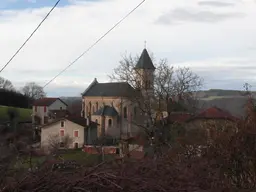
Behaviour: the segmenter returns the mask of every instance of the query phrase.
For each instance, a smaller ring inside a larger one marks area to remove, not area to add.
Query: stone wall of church
[[[105,133],[105,134],[112,135],[110,136],[118,137],[122,134],[132,133],[135,134],[139,130],[138,126],[136,126],[134,122],[140,120],[139,115],[140,117],[140,113],[138,108],[136,108],[136,104],[134,103],[130,100],[126,98],[114,97],[84,97],[83,100],[83,105],[85,113],[85,117],[91,114],[91,119],[95,122],[97,119],[97,122],[101,125],[98,129],[100,133],[104,125]],[[113,106],[115,108],[119,115],[118,117],[105,117],[105,119],[103,123],[101,117],[92,115],[95,112],[105,105]],[[110,127],[109,125],[109,119],[111,119],[112,123]]]

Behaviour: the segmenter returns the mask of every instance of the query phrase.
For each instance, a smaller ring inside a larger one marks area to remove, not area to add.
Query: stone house
[[[209,108],[195,115],[186,121],[186,129],[189,130],[193,130],[193,129],[206,131],[206,134],[208,138],[212,138],[216,135],[215,134],[221,131],[224,131],[230,133],[235,133],[237,130],[237,123],[238,123],[240,119],[230,114],[229,112],[214,106],[214,107]]]
[[[154,74],[155,68],[149,55],[146,49],[144,49],[141,55],[137,64],[134,69],[134,74],[136,75],[136,79],[135,86],[131,86],[128,82],[121,82],[99,83],[96,78],[82,94],[82,108],[81,117],[88,118],[92,121],[99,124],[97,133],[98,137],[103,135],[107,135],[116,138],[127,137],[131,137],[137,134],[142,130],[138,125],[145,122],[145,115],[139,109],[138,105],[139,101],[145,94],[153,96],[154,88],[153,89]]]
[[[58,118],[63,117],[68,114],[67,108],[67,104],[64,102],[59,98],[42,98],[37,100],[33,103],[32,118],[32,123],[36,125],[42,125],[46,124],[51,121]]]
[[[60,147],[64,147],[64,145],[68,148],[82,148],[84,144],[90,143],[90,141],[97,138],[97,131],[96,133],[97,126],[94,122],[90,122],[86,119],[78,116],[65,116],[67,117],[60,118],[42,126],[41,129],[41,147],[46,149],[50,147],[54,144],[57,145],[59,144]]]
[[[186,112],[174,112],[170,113],[168,117],[166,119],[165,118],[167,131],[177,129],[176,131],[181,134],[187,133],[186,134],[190,137],[195,139],[201,137],[200,134],[205,135],[202,137],[207,138],[212,138],[214,137],[216,133],[220,133],[220,131],[224,131],[226,132],[233,133],[237,131],[237,124],[239,121],[239,119],[228,112],[224,110],[214,106],[195,114],[191,114]]]
[[[232,115],[228,112],[224,110],[214,106],[214,107],[209,108],[193,116],[189,119],[186,121],[187,127],[202,127],[207,126],[205,127],[221,126],[225,125],[226,127],[230,127],[235,126],[235,125],[239,120],[238,118]]]

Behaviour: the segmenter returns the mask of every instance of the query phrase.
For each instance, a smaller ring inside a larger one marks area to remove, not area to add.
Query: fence
[[[114,146],[102,146],[104,147],[98,146],[88,145],[84,145],[83,150],[85,152],[89,154],[98,154],[102,152],[105,154],[118,154],[119,152],[119,148]]]

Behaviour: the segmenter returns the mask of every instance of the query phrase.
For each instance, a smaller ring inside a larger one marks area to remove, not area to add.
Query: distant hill
[[[209,107],[214,106],[224,109],[228,111],[232,114],[238,117],[244,116],[245,114],[245,106],[247,99],[246,93],[245,91],[233,90],[211,89],[210,90],[202,91],[198,91],[196,95],[200,101],[200,106],[204,109]],[[256,98],[256,92],[251,92],[254,98],[255,96]]]
[[[61,98],[68,106],[68,110],[71,114],[79,116],[81,115],[82,105],[82,97],[61,97]]]
[[[241,117],[245,115],[245,104],[247,100],[246,93],[245,91],[235,90],[212,89],[211,89],[210,90],[200,91],[197,92],[196,95],[199,100],[199,107],[203,109],[205,109],[214,106],[224,109],[228,111],[232,114],[238,117]],[[82,98],[80,97],[61,97],[61,99],[68,104],[69,108],[68,106],[69,111],[75,114],[80,115],[80,114],[82,107]],[[252,94],[256,99],[256,92],[254,91],[253,90]]]

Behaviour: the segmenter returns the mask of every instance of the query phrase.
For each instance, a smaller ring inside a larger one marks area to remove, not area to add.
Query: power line
[[[44,88],[48,85],[60,75],[64,72],[76,62],[89,51],[97,44],[107,35],[123,21],[130,15],[146,1],[147,0],[144,0],[141,2],[127,14],[112,27],[105,33],[94,43],[88,48],[78,57],[65,68],[61,71],[49,81],[42,87]]]
[[[39,24],[30,35],[26,40],[21,46],[9,60],[5,65],[1,68],[0,73],[7,67],[14,58],[21,50],[26,44],[34,34],[37,31],[44,21],[48,18],[51,13],[59,3],[61,1],[59,0],[55,3],[55,4],[43,19]]]

